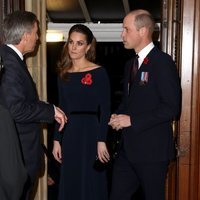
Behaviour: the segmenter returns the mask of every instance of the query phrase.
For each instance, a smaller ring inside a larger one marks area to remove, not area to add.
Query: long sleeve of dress
[[[109,119],[110,115],[110,84],[108,76],[105,70],[102,70],[101,76],[97,77],[99,78],[98,82],[99,80],[98,96],[99,100],[100,114],[100,129],[98,137],[98,141],[106,141],[107,138],[108,124]]]

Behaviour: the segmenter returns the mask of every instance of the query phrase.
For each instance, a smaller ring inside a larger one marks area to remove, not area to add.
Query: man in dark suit
[[[0,104],[0,143],[1,141],[0,148],[0,161],[1,159],[0,166],[0,199],[5,200],[7,199],[12,200],[20,199],[20,197],[22,193],[24,185],[27,179],[27,172],[24,165],[22,158],[22,154],[20,146],[19,141],[18,135],[16,131],[15,125],[9,111],[2,106]],[[3,67],[1,60],[1,56],[0,59],[0,80],[1,78],[1,71]]]
[[[3,200],[9,199],[10,200],[15,200],[20,199],[25,183],[27,179],[27,171],[25,168],[22,158],[22,154],[19,142],[19,140],[13,120],[9,113],[7,109],[0,105],[0,143],[1,141],[0,148],[0,161],[1,159],[0,166],[0,199]]]
[[[172,128],[171,124],[174,119],[178,116],[180,111],[181,91],[178,74],[174,63],[171,57],[154,46],[152,40],[152,36],[154,29],[154,20],[148,11],[144,10],[136,10],[131,12],[124,18],[122,36],[125,49],[134,49],[137,56],[128,62],[125,69],[124,86],[124,95],[120,106],[116,113],[112,115],[109,124],[116,130],[122,129],[122,143],[119,155],[114,164],[112,184],[111,195],[110,200],[131,200],[131,196],[135,193],[139,186],[142,188],[145,200],[165,200],[165,182],[168,166],[170,159],[174,158],[174,149]],[[134,69],[138,60],[138,71],[134,70],[130,71],[133,65]],[[134,80],[130,80],[130,76],[133,77]],[[135,71],[136,75],[131,75]]]
[[[4,66],[4,70],[1,78],[0,91],[0,104],[4,106],[10,113],[15,122],[21,145],[25,166],[28,172],[30,183],[27,183],[24,194],[28,200],[30,189],[35,181],[37,176],[37,173],[40,167],[41,154],[42,150],[40,142],[41,133],[40,126],[41,122],[51,123],[55,119],[60,125],[59,130],[61,130],[66,122],[66,116],[60,109],[51,104],[39,100],[35,85],[31,76],[23,59],[23,56],[27,53],[34,51],[36,43],[38,39],[38,22],[37,17],[33,13],[25,11],[17,11],[8,15],[4,20],[3,29],[4,43],[0,48],[0,54],[2,57]]]

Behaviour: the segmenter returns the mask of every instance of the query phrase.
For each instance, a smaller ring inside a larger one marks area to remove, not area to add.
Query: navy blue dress
[[[64,129],[62,134],[58,133],[55,133],[55,139],[61,141],[62,149],[62,157],[61,172],[59,190],[59,200],[107,200],[107,184],[105,171],[99,171],[94,168],[94,164],[97,154],[97,141],[106,141],[109,117],[110,115],[110,86],[107,74],[103,66],[89,71],[83,72],[68,73],[68,80],[66,81],[58,79],[59,97],[60,107],[66,114],[68,118],[68,121]]]

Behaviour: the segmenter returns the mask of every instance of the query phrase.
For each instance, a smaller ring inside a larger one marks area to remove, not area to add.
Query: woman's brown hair
[[[67,79],[67,73],[72,66],[72,61],[69,55],[68,49],[68,45],[70,36],[73,32],[76,32],[84,34],[86,37],[87,45],[91,44],[91,46],[85,56],[87,60],[91,61],[89,62],[94,62],[96,58],[96,40],[91,30],[86,26],[82,24],[77,24],[73,26],[72,26],[70,30],[69,29],[68,39],[64,46],[61,54],[61,58],[57,66],[59,76],[63,79]]]

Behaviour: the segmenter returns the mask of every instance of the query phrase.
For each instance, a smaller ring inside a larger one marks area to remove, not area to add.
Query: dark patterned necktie
[[[138,60],[139,56],[138,57],[137,53],[134,59],[132,67],[131,65],[130,74],[130,79],[129,84],[131,85],[132,84],[134,80],[138,70],[139,64]]]

